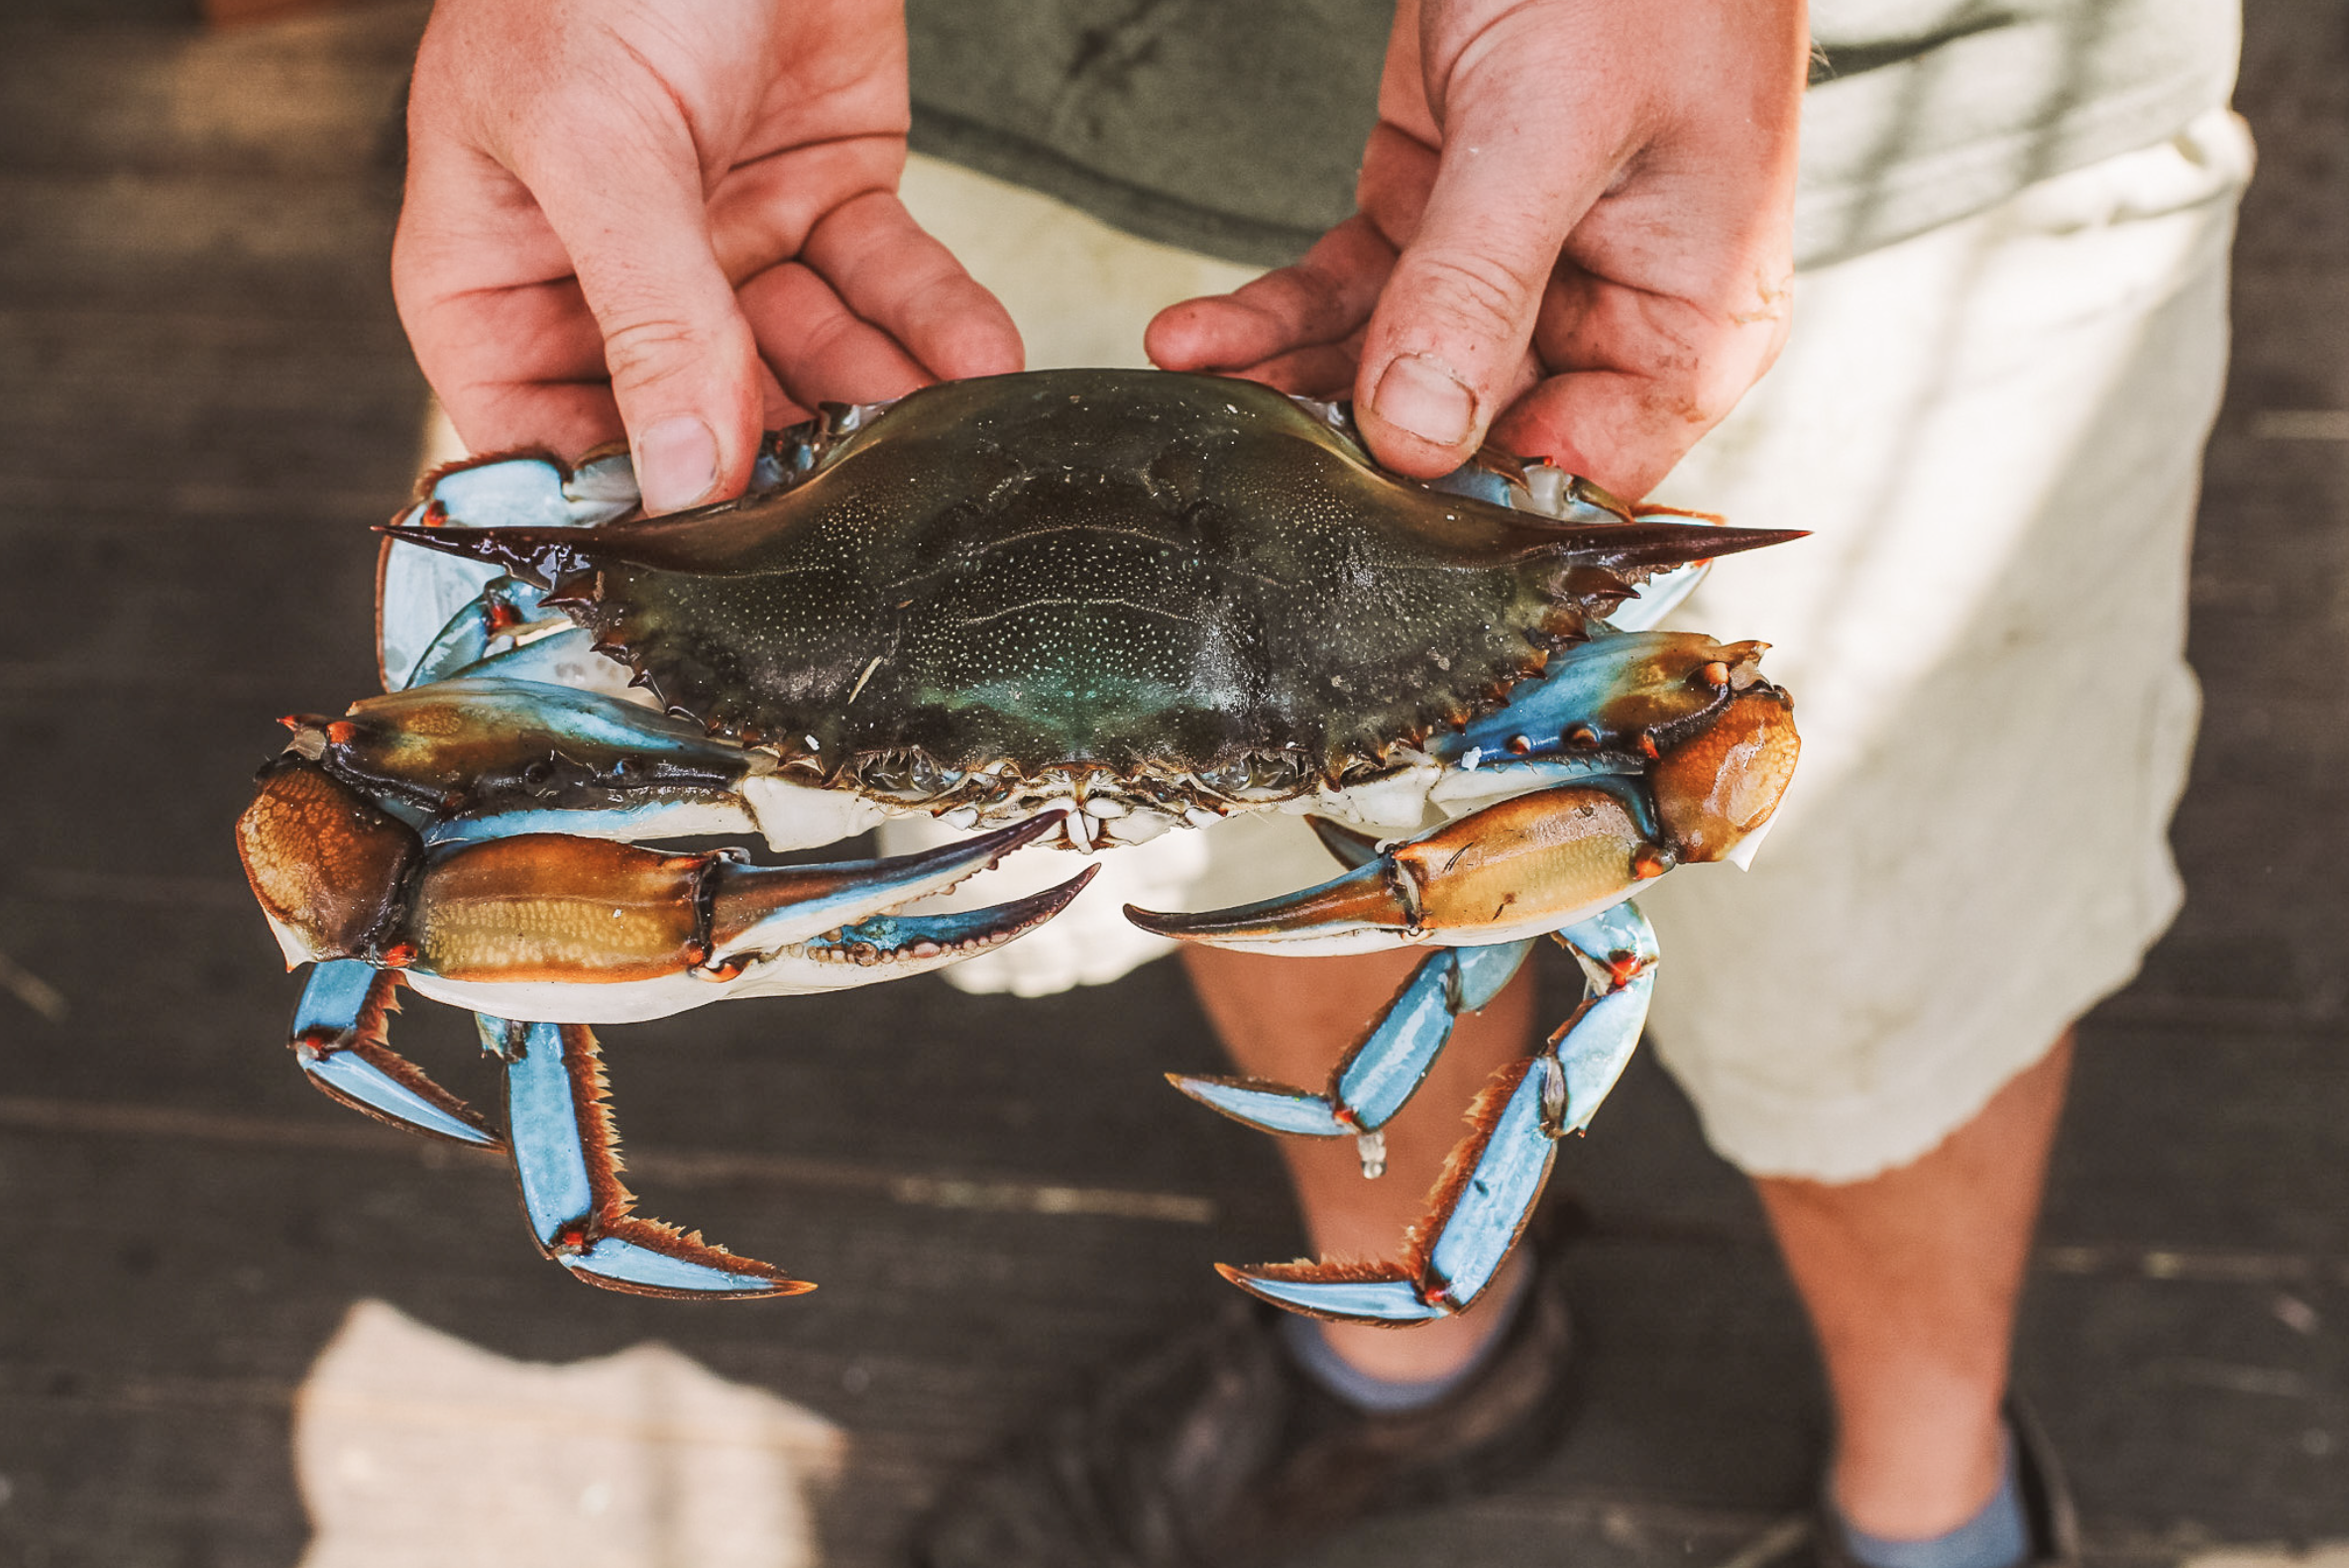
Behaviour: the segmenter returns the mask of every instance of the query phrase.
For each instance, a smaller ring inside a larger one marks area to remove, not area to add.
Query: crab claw
[[[730,994],[796,994],[837,989],[944,965],[1018,937],[1058,912],[1083,883],[1079,878],[1026,900],[950,918],[884,920],[896,907],[951,887],[1022,845],[1059,830],[1056,813],[918,854],[818,866],[753,867],[718,854],[675,855],[599,840],[543,835],[485,840],[437,849],[416,886],[407,951],[379,960],[403,962],[410,985],[434,1000],[499,1017],[555,1014],[579,1023],[610,1024],[664,1018]]]
[[[837,927],[874,917],[912,901],[949,890],[1022,846],[1061,831],[1063,813],[1053,812],[924,852],[878,860],[804,867],[757,868],[724,865],[714,896],[710,940],[714,954],[748,950],[762,952],[807,941]]]
[[[1101,869],[1096,863],[1060,884],[1016,900],[972,910],[915,916],[885,914],[854,923],[755,960],[745,971],[739,994],[799,994],[830,991],[930,972],[1002,946],[1030,932],[1062,912]]]
[[[1318,1095],[1264,1080],[1168,1074],[1175,1088],[1232,1118],[1265,1131],[1318,1137],[1375,1134],[1408,1102],[1448,1041],[1458,1015],[1484,1008],[1514,974],[1533,946],[1529,941],[1494,946],[1440,950],[1421,960],[1369,1029],[1338,1064],[1326,1092]],[[1365,1174],[1377,1174],[1379,1154],[1366,1150]]]
[[[1455,947],[1518,942],[1584,920],[1627,896],[1640,880],[1669,864],[1634,788],[1597,779],[1507,800],[1386,849],[1375,860],[1315,888],[1256,903],[1197,914],[1167,914],[1126,907],[1127,918],[1154,935],[1246,951],[1301,954],[1362,952],[1428,941]]]
[[[389,1124],[421,1135],[484,1148],[504,1147],[479,1114],[390,1048],[388,1041],[388,1016],[396,1010],[397,973],[378,970],[362,960],[321,962],[313,971],[297,1007],[289,1044],[302,1070],[314,1087],[340,1103]]]
[[[920,854],[823,865],[766,867],[741,864],[722,854],[668,854],[630,844],[563,835],[521,835],[435,849],[416,884],[409,923],[415,936],[407,961],[418,974],[461,983],[617,985],[722,970],[729,960],[776,951],[951,887],[1060,826],[1050,814]],[[512,993],[527,1004],[506,1011],[534,1011],[542,999]],[[623,1021],[602,1009],[589,1022]],[[451,1001],[444,985],[428,993]]]
[[[607,1085],[594,1036],[585,1026],[511,1022],[481,1015],[478,1022],[485,1049],[505,1063],[507,1115],[513,1163],[530,1228],[546,1254],[588,1283],[630,1293],[669,1297],[737,1298],[798,1294],[815,1287],[787,1278],[770,1265],[738,1256],[669,1225],[633,1214],[635,1199],[621,1181],[617,1141],[606,1107]]]

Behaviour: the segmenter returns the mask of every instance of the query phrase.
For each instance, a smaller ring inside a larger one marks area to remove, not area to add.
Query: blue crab
[[[1397,1262],[1226,1269],[1241,1287],[1296,1311],[1403,1323],[1463,1310],[1494,1277],[1534,1204],[1559,1138],[1586,1125],[1636,1044],[1658,952],[1628,894],[1675,864],[1749,852],[1785,786],[1798,751],[1787,697],[1757,673],[1762,645],[1623,627],[1699,561],[1792,536],[1627,507],[1560,470],[1491,457],[1432,487],[1396,479],[1368,460],[1341,408],[1215,377],[1063,371],[939,386],[886,405],[840,406],[768,440],[744,499],[643,520],[623,456],[488,458],[439,472],[387,533],[378,628],[386,691],[337,717],[300,715],[238,829],[248,874],[290,965],[315,962],[292,1028],[300,1067],[334,1098],[414,1132],[509,1149],[539,1246],[583,1279],[621,1289],[706,1297],[790,1293],[808,1286],[636,1213],[620,1180],[593,1026],[654,1018],[730,995],[818,992],[937,968],[1015,939],[1066,907],[1090,875],[981,910],[924,914],[919,903],[1033,842],[1092,852],[1256,810],[1306,811],[1345,871],[1322,886],[1236,910],[1127,917],[1177,940],[1303,954],[1419,945],[1431,950],[1320,1091],[1239,1079],[1176,1078],[1194,1099],[1278,1134],[1356,1138],[1375,1176],[1381,1129],[1416,1089],[1459,1016],[1493,997],[1546,934],[1582,961],[1587,997],[1558,1035],[1486,1090],[1423,1221]],[[484,1047],[505,1064],[505,1136],[391,1049],[386,1028],[398,985],[477,1013]],[[717,833],[804,849],[918,812],[976,836],[922,854],[825,865],[756,865],[741,851],[677,853],[635,842]],[[1423,824],[1383,841],[1343,824]]]

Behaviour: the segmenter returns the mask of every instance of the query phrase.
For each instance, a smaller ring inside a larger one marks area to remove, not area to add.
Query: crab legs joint
[[[402,1130],[481,1148],[501,1149],[505,1146],[476,1111],[389,1048],[388,1017],[397,1011],[398,975],[355,959],[325,961],[314,968],[298,1005],[289,1042],[301,1069],[312,1084],[338,1102]]]
[[[606,1083],[594,1035],[586,1026],[514,1022],[477,1015],[484,1050],[505,1063],[506,1103],[513,1163],[530,1228],[544,1253],[584,1280],[615,1290],[659,1296],[734,1298],[803,1293],[814,1286],[786,1278],[771,1266],[731,1254],[691,1233],[633,1214],[634,1199],[620,1180],[617,1142],[605,1105]]]

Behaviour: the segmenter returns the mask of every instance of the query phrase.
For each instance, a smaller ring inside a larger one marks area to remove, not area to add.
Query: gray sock
[[[2029,1559],[2032,1548],[2020,1488],[2015,1444],[2011,1431],[2005,1433],[2002,1478],[1999,1488],[1975,1515],[1946,1533],[1925,1539],[1899,1539],[1872,1535],[1853,1526],[1831,1507],[1835,1523],[1842,1529],[1848,1554],[1864,1568],[2015,1568]]]
[[[1374,1415],[1401,1413],[1432,1406],[1479,1373],[1508,1334],[1535,1274],[1528,1247],[1525,1266],[1519,1269],[1507,1296],[1484,1303],[1479,1315],[1489,1324],[1484,1340],[1466,1363],[1448,1374],[1427,1380],[1392,1381],[1361,1370],[1340,1356],[1330,1345],[1317,1319],[1286,1313],[1277,1328],[1292,1361],[1316,1384],[1337,1399]]]

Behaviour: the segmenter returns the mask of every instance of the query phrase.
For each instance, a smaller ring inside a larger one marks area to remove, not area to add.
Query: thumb
[[[1428,199],[1372,315],[1364,338],[1356,388],[1356,418],[1379,460],[1396,470],[1428,478],[1448,471],[1474,455],[1494,418],[1530,381],[1526,356],[1542,298],[1567,235],[1605,189],[1617,159],[1614,143],[1600,140],[1602,121],[1540,69],[1538,53],[1486,52],[1481,69],[1450,84],[1438,167]]]
[[[519,169],[572,263],[586,303],[602,334],[614,397],[626,432],[646,511],[663,513],[736,494],[747,482],[756,451],[762,403],[755,337],[714,253],[698,156],[684,126],[659,125],[648,135],[635,119],[636,136],[596,135],[559,147],[539,178]]]

